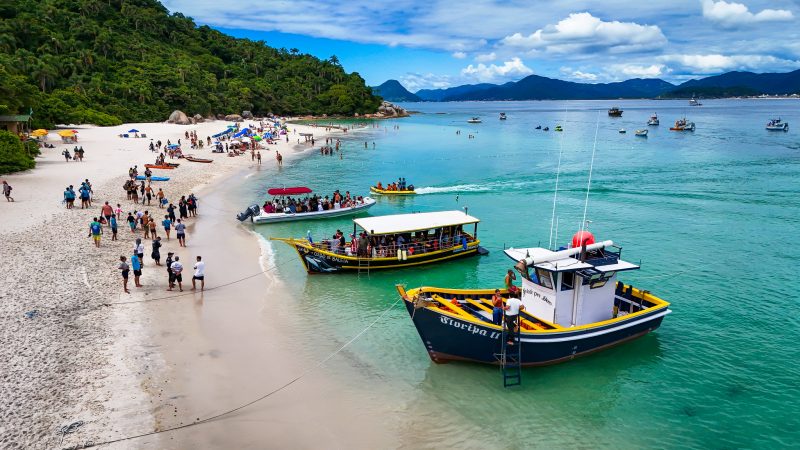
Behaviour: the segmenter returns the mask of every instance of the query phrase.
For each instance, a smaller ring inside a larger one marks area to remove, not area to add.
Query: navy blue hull
[[[667,310],[657,309],[652,312],[608,325],[572,331],[537,333],[522,333],[520,340],[522,352],[521,365],[526,366],[546,365],[565,361],[640,337],[659,327]],[[413,303],[406,300],[405,305],[432,360],[438,363],[459,360],[493,364],[499,364],[495,355],[501,352],[501,331],[495,327],[485,326],[436,312],[426,308],[414,309]]]

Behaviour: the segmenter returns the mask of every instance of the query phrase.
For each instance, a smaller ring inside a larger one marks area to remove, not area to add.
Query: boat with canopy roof
[[[478,219],[462,211],[441,211],[434,212],[367,217],[354,219],[353,231],[348,242],[339,230],[332,238],[314,242],[309,235],[306,239],[290,238],[271,238],[285,243],[295,248],[307,273],[329,273],[356,272],[417,266],[487,253],[479,244],[477,237]],[[471,233],[464,230],[468,225],[473,225]]]
[[[273,202],[267,202],[264,206],[268,206],[272,203],[280,203],[283,209],[268,210],[256,204],[252,205],[237,215],[237,220],[244,221],[248,219],[257,224],[329,218],[347,216],[354,216],[365,212],[377,202],[370,197],[355,197],[349,202],[328,202],[328,209],[322,208],[322,200],[316,196],[309,199],[309,195],[314,192],[308,187],[290,187],[288,188],[272,188],[267,191],[269,195],[273,196]],[[301,202],[306,205],[306,200],[311,200],[321,206],[307,211],[299,211],[290,196],[306,196]],[[286,199],[291,200],[286,205]]]
[[[589,231],[581,231],[573,237],[572,246],[556,251],[543,248],[509,248],[504,253],[517,263],[515,267],[522,276],[522,287],[514,292],[498,290],[504,308],[511,297],[518,297],[523,307],[519,311],[519,330],[515,333],[494,320],[492,299],[496,289],[460,289],[421,287],[406,291],[400,284],[397,289],[431,359],[438,364],[456,360],[503,365],[506,357],[514,353],[517,366],[536,366],[562,362],[638,338],[658,328],[665,316],[670,313],[669,304],[648,291],[618,281],[619,272],[639,269],[638,265],[622,260],[621,249],[611,241],[596,242]]]

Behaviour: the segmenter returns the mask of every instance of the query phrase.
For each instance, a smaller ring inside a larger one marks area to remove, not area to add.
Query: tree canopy
[[[6,0],[0,4],[0,112],[26,112],[32,107],[35,126],[46,127],[56,123],[95,123],[99,125],[166,120],[171,110],[180,109],[189,114],[231,114],[249,110],[255,113],[351,115],[375,112],[380,102],[358,73],[346,73],[335,56],[322,60],[299,51],[271,48],[263,41],[233,38],[206,26],[197,26],[192,19],[178,13],[171,14],[157,0]]]

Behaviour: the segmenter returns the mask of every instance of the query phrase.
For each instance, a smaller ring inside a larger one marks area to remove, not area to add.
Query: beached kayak
[[[379,189],[374,186],[370,187],[370,191],[377,194],[386,195],[415,195],[417,191],[411,190],[391,190]]]
[[[168,181],[171,179],[168,177],[151,176],[150,179],[152,181]],[[146,180],[146,177],[143,175],[139,175],[135,178],[138,180]]]
[[[211,163],[214,161],[211,159],[198,158],[191,156],[186,156],[185,159],[192,162],[207,163]]]

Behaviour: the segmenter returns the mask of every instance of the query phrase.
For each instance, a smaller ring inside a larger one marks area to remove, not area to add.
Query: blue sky
[[[234,36],[265,40],[270,46],[292,48],[323,58],[336,54],[347,71],[358,71],[371,86],[389,79],[399,79],[410,91],[483,82],[503,83],[532,74],[583,82],[609,82],[638,77],[663,79],[674,82],[736,70],[784,72],[800,68],[800,4],[797,0],[747,1],[706,0],[598,1],[566,0],[555,2],[505,0],[471,0],[467,1],[421,0],[378,1],[284,0],[229,4],[219,0],[162,0],[167,8]]]

